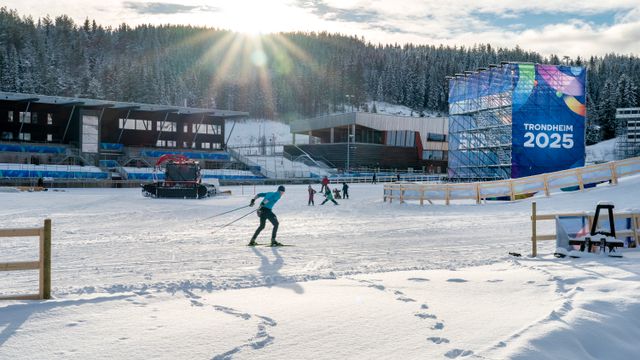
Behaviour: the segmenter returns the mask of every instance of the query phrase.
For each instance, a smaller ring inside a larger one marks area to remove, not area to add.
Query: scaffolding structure
[[[563,91],[576,91],[575,80],[571,72],[580,73],[582,68],[524,63],[503,62],[499,65],[492,64],[487,68],[480,68],[475,71],[467,71],[449,78],[449,178],[459,181],[479,181],[505,179],[522,176],[524,172],[544,172],[551,171],[544,162],[555,163],[554,154],[550,152],[541,158],[538,152],[535,159],[525,159],[526,170],[522,171],[522,165],[514,162],[517,154],[519,163],[529,155],[523,147],[522,140],[514,140],[518,130],[518,139],[522,139],[523,126],[515,130],[514,116],[522,122],[553,121],[566,116],[566,108],[579,107],[581,112],[585,101],[572,102],[576,98],[564,95]],[[559,166],[566,168],[577,166],[573,164]],[[515,150],[513,144],[520,142]],[[537,85],[539,78],[542,86]],[[584,112],[581,117],[584,123]]]
[[[615,154],[617,160],[640,156],[640,108],[619,108],[616,112],[616,131]]]

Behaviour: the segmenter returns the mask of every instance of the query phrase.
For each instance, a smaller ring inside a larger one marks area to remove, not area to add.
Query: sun
[[[248,4],[244,1],[239,1],[225,9],[225,17],[231,21],[228,25],[231,30],[249,35],[257,36],[258,35],[278,32],[283,30],[288,23],[286,19],[287,17],[283,10],[268,1],[259,1]]]

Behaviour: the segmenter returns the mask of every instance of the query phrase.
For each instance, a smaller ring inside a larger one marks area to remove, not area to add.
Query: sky
[[[325,31],[361,37],[373,43],[394,44],[412,43],[416,44],[470,46],[482,43],[498,47],[514,47],[518,45],[524,49],[538,52],[545,56],[555,54],[559,56],[586,57],[611,53],[640,55],[640,0],[593,0],[567,1],[545,0],[530,1],[520,0],[485,1],[473,0],[212,0],[165,0],[131,0],[121,1],[87,0],[79,1],[57,0],[1,0],[0,5],[17,10],[20,15],[35,18],[66,14],[79,23],[88,18],[106,26],[116,26],[124,22],[130,25],[147,24],[186,24],[228,29],[252,34],[295,31]]]

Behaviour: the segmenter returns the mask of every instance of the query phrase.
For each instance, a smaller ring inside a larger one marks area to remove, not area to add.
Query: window
[[[202,142],[204,143],[201,143],[201,148],[204,149],[210,149],[210,143],[206,142]]]
[[[221,148],[221,143],[211,143],[212,147],[211,145],[212,149],[221,149],[222,147]]]
[[[47,123],[48,125],[52,125],[53,124],[53,120],[52,115],[51,113],[47,113]]]
[[[164,140],[158,140],[156,144],[157,147],[166,147],[166,141]]]
[[[167,143],[167,147],[174,147],[175,149],[176,145],[176,141],[174,140],[168,140]]]
[[[9,111],[8,114],[8,122],[13,122],[13,115],[14,115],[13,111]]]
[[[149,120],[140,120],[136,119],[135,121],[136,125],[136,130],[151,130],[151,121]]]
[[[29,112],[20,112],[20,122],[25,123],[31,123],[31,113]]]
[[[120,118],[119,121],[119,129],[140,130],[152,130],[152,124],[151,120],[129,119]]]
[[[221,125],[207,124],[192,124],[192,133],[203,134],[216,135],[221,134]]]
[[[444,134],[432,133],[428,133],[427,140],[428,141],[445,142],[446,140],[446,135]]]
[[[52,134],[47,134],[47,141],[50,141],[48,142],[52,141]]]
[[[188,133],[189,131],[189,126],[188,124],[184,124],[183,129],[183,133]]]
[[[161,131],[164,132],[176,132],[177,126],[176,122],[160,122],[160,126],[162,127]]]
[[[444,156],[444,152],[440,150],[424,150],[423,153],[423,160],[443,160]]]
[[[122,129],[131,129],[131,130],[135,129],[135,121],[131,119],[127,119],[121,118],[119,120],[119,128]]]
[[[20,133],[19,135],[19,139],[21,140],[30,141],[31,139],[30,133]]]
[[[2,132],[0,139],[5,140],[12,140],[13,138],[13,134],[14,133],[5,131],[6,132]]]

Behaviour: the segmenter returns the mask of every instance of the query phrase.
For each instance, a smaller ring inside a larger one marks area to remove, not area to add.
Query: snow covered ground
[[[255,191],[274,191],[275,187],[229,187],[233,196],[199,200],[144,199],[138,189],[69,189],[64,192],[28,193],[0,192],[0,227],[38,227],[46,216],[53,219],[53,300],[0,302],[0,359],[84,359],[88,358],[227,359],[359,359],[382,358],[415,359],[635,359],[640,331],[640,251],[628,250],[623,258],[553,259],[553,242],[542,242],[537,259],[509,257],[507,251],[530,253],[530,199],[509,203],[425,206],[382,203],[382,185],[353,184],[350,200],[338,200],[338,205],[306,206],[306,185],[291,186],[274,209],[280,221],[279,241],[296,246],[283,248],[245,247],[258,222],[254,214],[226,228],[219,227],[252,210],[247,208],[215,219],[197,220],[247,204]],[[617,210],[640,208],[640,175],[621,179],[619,186],[602,185],[589,191],[536,197],[539,213],[592,210],[599,199],[614,201]],[[36,240],[16,238],[0,238],[0,262],[37,259]],[[29,293],[38,288],[36,272],[0,272],[0,294]],[[269,224],[258,240],[267,242],[271,228]]]
[[[606,140],[586,147],[586,165],[597,163],[612,161],[616,160],[615,151],[616,138]]]

